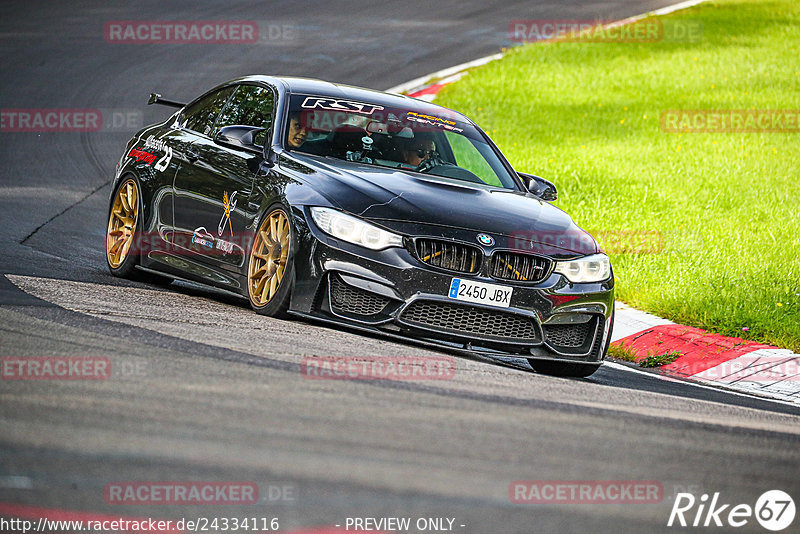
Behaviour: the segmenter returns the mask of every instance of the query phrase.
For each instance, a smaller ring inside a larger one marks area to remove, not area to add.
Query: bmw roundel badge
[[[493,238],[489,235],[481,233],[477,235],[477,239],[479,243],[484,244],[482,245],[490,246],[494,245],[495,242]]]

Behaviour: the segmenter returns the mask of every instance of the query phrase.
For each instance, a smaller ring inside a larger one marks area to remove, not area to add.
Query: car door
[[[180,163],[170,178],[170,184],[172,192],[170,199],[170,239],[177,254],[183,256],[193,248],[192,238],[194,234],[191,230],[176,224],[175,208],[181,209],[185,203],[183,192],[175,190],[175,184],[186,180],[178,177],[185,173],[190,175],[194,175],[194,165],[197,159],[197,154],[190,149],[198,139],[211,133],[217,118],[236,88],[235,86],[227,86],[213,91],[188,104],[177,120],[170,133],[175,141],[172,145],[180,147]]]
[[[169,250],[162,240],[171,241],[174,221],[172,196],[174,177],[187,162],[187,152],[196,138],[172,124],[160,128],[149,130],[146,134],[139,137],[129,150],[127,157],[136,161],[135,166],[142,182],[142,186],[152,198],[154,214],[149,225],[145,230],[146,241],[142,243],[143,251],[151,260],[158,260],[162,255],[162,250]]]
[[[207,265],[237,272],[245,260],[249,241],[245,230],[254,215],[249,205],[255,176],[262,158],[257,154],[214,142],[214,136],[224,126],[240,125],[266,128],[255,140],[262,144],[274,121],[275,93],[272,88],[258,85],[240,84],[235,90],[215,119],[213,128],[198,135],[190,149],[196,159],[177,175],[175,181],[175,226],[177,231],[192,233],[188,243],[190,249],[197,254],[197,259]]]

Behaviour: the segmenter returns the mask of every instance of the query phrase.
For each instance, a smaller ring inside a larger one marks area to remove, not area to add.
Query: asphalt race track
[[[753,505],[763,492],[777,488],[800,497],[800,408],[671,380],[607,365],[589,379],[562,379],[534,374],[525,361],[456,357],[456,374],[451,380],[379,381],[309,380],[301,375],[300,362],[306,356],[449,356],[420,347],[301,321],[270,320],[250,312],[246,301],[188,284],[146,285],[112,278],[107,270],[103,247],[110,179],[125,142],[139,126],[160,120],[169,110],[144,105],[150,92],[185,101],[223,80],[250,73],[302,75],[382,89],[442,68],[500,51],[508,42],[508,23],[515,19],[617,19],[672,4],[672,0],[543,1],[463,0],[451,2],[291,2],[5,2],[0,25],[0,104],[4,109],[87,108],[104,110],[105,123],[99,132],[0,133],[0,356],[107,356],[121,372],[104,381],[0,381],[0,502],[130,517],[183,518],[277,517],[284,532],[313,526],[344,525],[348,517],[454,518],[453,530],[466,533],[593,532],[655,532],[676,530],[666,526],[676,492],[720,493],[720,502]],[[112,44],[103,39],[106,21],[133,20],[256,20],[263,35],[257,44]],[[259,504],[218,506],[116,505],[105,502],[104,487],[119,481],[249,481],[261,487]],[[509,497],[509,485],[516,480],[655,481],[663,486],[663,500],[654,504],[513,504]],[[741,531],[764,532],[753,518]]]

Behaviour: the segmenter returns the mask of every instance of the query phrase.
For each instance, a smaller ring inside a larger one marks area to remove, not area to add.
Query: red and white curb
[[[671,363],[657,369],[660,374],[770,398],[800,404],[800,356],[789,350],[736,338],[731,338],[678,324],[638,310],[618,302],[616,306],[616,317],[612,341],[634,352],[638,360],[652,355],[681,354]],[[432,102],[443,87],[461,78],[471,69],[504,57],[501,53],[445,69],[391,88],[388,92],[398,93]],[[628,24],[646,17],[663,15],[699,4],[707,0],[689,0],[651,12],[610,23],[606,27]]]
[[[503,57],[503,53],[498,53],[444,69],[409,81],[391,88],[386,91],[389,92],[403,94],[431,102],[441,89],[445,86],[461,78],[469,69],[483,65]]]
[[[630,350],[640,359],[651,355],[680,354],[673,362],[658,368],[659,373],[748,393],[800,404],[800,356],[789,350],[742,339],[713,334],[698,328],[684,326],[632,308],[622,303],[617,303],[615,324],[612,342]]]

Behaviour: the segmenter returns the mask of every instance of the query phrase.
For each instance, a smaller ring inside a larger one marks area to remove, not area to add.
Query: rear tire
[[[111,274],[118,277],[131,278],[139,260],[138,239],[140,232],[141,218],[141,190],[135,178],[129,177],[121,181],[114,194],[114,200],[109,211],[106,238],[106,253],[107,263]]]

